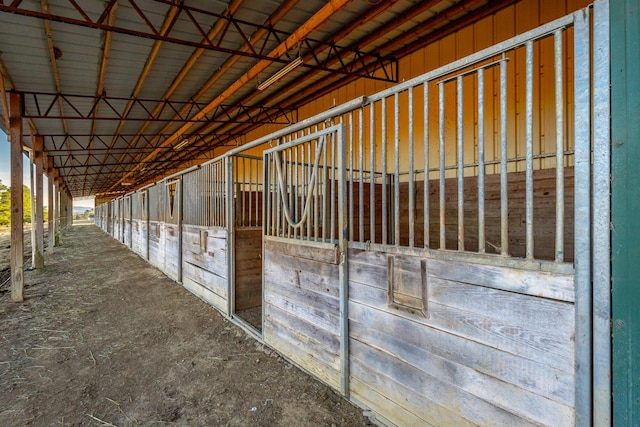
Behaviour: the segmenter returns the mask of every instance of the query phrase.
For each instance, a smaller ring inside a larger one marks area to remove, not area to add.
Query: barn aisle
[[[76,224],[64,235],[61,246],[48,254],[45,269],[25,272],[25,303],[12,303],[6,287],[0,293],[0,426],[32,425],[284,425],[366,425],[367,421],[359,410],[326,387],[297,369],[226,320],[214,309],[197,298],[92,224]]]

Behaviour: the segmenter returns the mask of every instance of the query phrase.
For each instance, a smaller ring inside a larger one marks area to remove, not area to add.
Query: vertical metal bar
[[[364,118],[364,107],[360,107],[359,112],[358,128],[359,148],[359,164],[358,168],[359,180],[359,201],[358,205],[359,221],[359,241],[364,242],[364,162],[365,164],[364,155],[364,126],[363,122]],[[353,186],[353,183],[349,184]]]
[[[440,249],[446,249],[445,209],[445,128],[445,114],[444,110],[445,106],[444,97],[444,82],[438,83],[439,89],[439,218]]]
[[[268,236],[272,235],[272,202],[272,185],[270,161],[270,154],[263,154],[263,216],[264,220],[263,224],[264,234]]]
[[[415,196],[414,157],[414,112],[413,87],[408,88],[408,109],[409,142],[409,174],[409,210],[408,214],[409,218],[409,247],[415,247]]]
[[[262,168],[264,167],[262,159],[256,159],[256,182],[255,205],[255,209],[256,225],[261,227],[263,218],[260,214],[259,206],[260,198],[260,194],[264,185],[264,180],[259,179],[263,176],[262,172]],[[262,185],[260,184],[262,181]]]
[[[323,178],[324,176],[322,187],[322,241],[325,242],[327,234],[327,203],[328,181],[328,163],[327,159],[328,155],[328,143],[325,139],[325,143],[323,147]],[[326,134],[323,138],[328,138]]]
[[[284,151],[288,152],[288,162],[287,166],[288,180],[289,184],[288,187],[288,210],[291,212],[292,207],[294,203],[293,202],[294,191],[293,172],[294,167],[293,164],[293,156],[294,148],[292,147]],[[287,220],[288,225],[287,230],[287,237],[291,237],[293,229]],[[283,213],[284,215],[284,208]]]
[[[239,193],[242,197],[242,205],[241,226],[246,226],[246,205],[245,207],[246,200],[245,196],[246,192],[246,158],[242,158],[242,181]]]
[[[254,159],[249,159],[248,163],[249,163],[249,176],[248,199],[248,226],[254,226],[253,213],[253,192],[254,188],[253,183],[253,168],[254,170],[253,164],[256,163]]]
[[[318,201],[319,197],[320,179],[320,171],[318,169],[313,191],[314,197],[313,203],[314,205],[314,240],[317,241],[319,236],[319,205]],[[309,162],[312,158],[315,159],[318,155],[319,145],[319,141],[317,138],[315,141],[315,147],[314,156],[309,155]],[[311,169],[309,176],[311,176]],[[308,143],[311,145],[311,142]]]
[[[557,262],[563,262],[564,258],[564,121],[563,64],[562,30],[556,30],[554,33],[555,79],[556,129],[556,238],[555,253]]]
[[[370,109],[370,135],[369,139],[370,159],[370,194],[369,198],[370,200],[369,205],[370,213],[369,211],[370,231],[370,242],[375,243],[376,228],[375,217],[375,106],[374,102],[369,103]]]
[[[341,393],[348,398],[350,389],[349,382],[350,374],[349,369],[350,365],[349,360],[349,302],[348,263],[347,259],[348,253],[347,233],[346,190],[346,151],[344,135],[344,125],[342,125],[337,132],[337,140],[338,158],[337,162],[339,186],[338,191],[338,226],[339,228],[338,237],[340,256],[339,278],[340,286],[339,292],[340,306],[340,377]]]
[[[525,125],[526,143],[526,151],[525,155],[526,161],[526,187],[525,191],[526,195],[526,236],[525,240],[526,244],[526,259],[533,259],[534,255],[533,213],[533,117],[533,63],[534,59],[533,46],[533,41],[526,42],[526,81],[525,98],[526,121]]]
[[[590,37],[588,9],[575,13],[574,36],[574,55],[575,109],[574,113],[575,127],[575,168],[574,173],[575,225],[575,347],[575,398],[576,426],[590,426],[592,417],[592,379],[592,343],[591,306],[592,302],[591,275],[591,190],[590,186],[591,166],[591,114]],[[609,259],[609,253],[607,253],[607,263]],[[594,61],[594,68],[598,64]]]
[[[331,206],[330,211],[331,218],[330,219],[330,228],[329,239],[332,241],[339,238],[335,233],[336,221],[336,176],[336,172],[335,168],[336,166],[336,135],[330,134],[326,136],[330,141],[331,152],[330,167],[331,178],[330,205]],[[345,201],[346,204],[346,198]]]
[[[394,93],[394,149],[395,153],[394,172],[394,228],[392,232],[394,236],[393,242],[396,246],[400,246],[400,132],[399,93]]]
[[[501,222],[501,254],[507,256],[509,252],[508,229],[508,200],[507,149],[507,61],[503,59],[500,63],[500,178]]]
[[[484,111],[484,69],[480,68],[477,73],[478,89],[478,135],[477,139],[478,143],[478,251],[485,254],[485,248],[486,244],[485,239],[485,151],[484,122],[485,118]]]
[[[457,196],[458,208],[458,251],[464,251],[464,166],[464,117],[463,80],[462,76],[458,76],[457,79],[457,164],[457,180],[458,192]]]
[[[295,220],[298,221],[300,217],[300,212],[299,199],[300,195],[299,186],[300,182],[299,181],[300,168],[298,156],[299,156],[300,146],[296,146],[294,149],[294,166],[293,166],[295,173],[295,181],[294,186],[295,190],[294,194],[295,216]],[[297,238],[298,232],[298,226],[294,230],[294,238]]]
[[[351,111],[348,116],[349,120],[349,180],[347,189],[348,193],[349,213],[348,218],[349,240],[353,241],[354,237],[354,188],[353,184],[354,158],[354,151],[353,128],[353,112]]]
[[[424,171],[423,194],[423,233],[424,247],[426,248],[430,247],[430,240],[429,195],[429,112],[429,95],[428,82],[424,82],[423,87],[423,146],[423,161]]]
[[[382,151],[382,194],[381,198],[382,206],[382,244],[387,244],[388,231],[387,198],[387,149],[386,108],[387,99],[386,98],[381,101],[382,105],[381,121],[382,127],[381,145]]]
[[[235,233],[234,229],[236,223],[234,215],[235,215],[233,205],[235,177],[234,170],[234,158],[230,156],[221,164],[226,166],[222,178],[226,184],[225,193],[226,222],[224,226],[227,232],[227,312],[227,316],[231,316],[235,311]],[[242,167],[243,167],[242,180],[242,185],[244,186],[245,179],[245,163],[243,158]],[[243,196],[244,202],[244,187],[240,192]],[[242,214],[244,218],[244,203],[242,204],[243,212]]]
[[[594,150],[593,159],[593,210],[593,326],[593,419],[596,426],[607,426],[612,424],[611,351],[611,238],[611,197],[611,130],[610,113],[611,109],[610,92],[610,9],[608,0],[597,0],[594,4],[593,56],[593,131]],[[588,247],[588,240],[581,243],[581,247]],[[583,157],[588,160],[588,153]],[[580,239],[586,239],[583,234]]]

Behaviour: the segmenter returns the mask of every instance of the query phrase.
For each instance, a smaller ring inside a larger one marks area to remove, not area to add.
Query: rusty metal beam
[[[140,20],[147,30],[143,31],[112,25],[104,22],[113,2],[106,7],[104,12],[98,19],[93,19],[73,0],[68,0],[80,14],[80,18],[53,14],[46,10],[39,12],[21,6],[23,0],[16,0],[10,5],[0,4],[0,13],[11,13],[50,21],[54,21],[107,31],[168,42],[253,58],[262,61],[287,63],[292,59],[288,55],[291,49],[298,46],[299,40],[312,45],[325,44],[332,54],[341,57],[340,61],[344,66],[337,68],[327,67],[319,57],[312,62],[302,65],[307,68],[326,71],[332,73],[350,74],[354,71],[348,67],[355,59],[373,59],[378,64],[370,69],[364,70],[365,74],[359,76],[377,80],[397,82],[397,61],[393,58],[386,58],[374,53],[370,53],[355,49],[336,46],[328,44],[321,40],[310,39],[306,35],[295,39],[294,43],[289,43],[286,50],[281,51],[278,55],[266,54],[269,42],[290,39],[295,33],[291,34],[261,25],[189,6],[181,2],[175,5],[179,8],[178,14],[183,18],[182,23],[192,25],[195,32],[206,36],[206,30],[199,24],[199,20],[210,22],[216,20],[226,21],[225,30],[217,39],[204,38],[202,42],[184,39],[171,35],[173,26],[164,31],[153,26],[143,10],[132,0],[126,1],[138,12],[130,15]],[[261,44],[251,45],[249,51],[224,47],[226,37],[238,37],[246,41],[250,39],[250,35],[259,29],[266,31],[268,35]],[[158,3],[170,7],[176,3],[164,0],[154,0]],[[383,68],[385,77],[375,75],[376,68]],[[331,0],[328,5],[337,4],[340,0]],[[120,2],[120,8],[125,7],[124,2]]]
[[[253,122],[256,117],[264,115],[264,119],[260,119],[259,123],[270,124],[290,124],[297,121],[297,111],[292,109],[285,109],[278,107],[269,107],[257,105],[220,104],[202,114],[209,104],[201,103],[190,100],[186,101],[158,100],[142,98],[113,97],[102,94],[93,96],[60,92],[56,93],[28,91],[18,91],[24,96],[24,102],[35,107],[33,112],[25,111],[23,118],[38,119],[50,119],[110,121],[116,120],[128,121],[201,122],[209,122],[213,121],[226,122],[242,121]],[[126,108],[122,110],[117,105],[123,102],[132,103],[135,108]],[[96,116],[99,106],[108,111],[110,115]],[[56,107],[62,111],[67,107],[67,114],[56,111]],[[65,128],[65,133],[70,133]]]
[[[326,21],[329,17],[348,4],[352,0],[331,0],[284,41],[269,53],[269,57],[279,57],[290,50],[291,46],[295,45],[297,41],[303,39],[316,28]],[[197,118],[208,114],[215,109],[252,79],[265,69],[271,62],[267,60],[262,60],[255,65],[226,89],[193,118]],[[193,126],[188,123],[184,125],[162,144],[162,147],[169,146]],[[147,156],[141,161],[146,162],[152,159],[161,149],[160,148]],[[129,176],[134,170],[120,179],[115,185],[117,185]]]

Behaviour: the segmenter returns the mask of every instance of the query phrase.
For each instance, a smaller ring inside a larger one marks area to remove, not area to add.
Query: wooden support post
[[[54,246],[60,246],[60,193],[59,189],[58,178],[56,178],[54,185]]]
[[[43,200],[44,193],[43,188],[43,137],[40,135],[36,135],[35,142],[33,149],[34,159],[36,167],[35,176],[35,187],[36,193],[35,208],[35,212],[32,212],[32,227],[35,227],[35,243],[33,246],[33,268],[43,268],[45,264],[44,255],[44,223]]]
[[[49,249],[53,250],[55,243],[55,216],[54,193],[54,188],[55,172],[53,166],[53,157],[47,157],[47,164],[48,198],[48,227]]]
[[[11,269],[11,299],[15,302],[22,302],[24,299],[24,279],[23,275],[24,265],[23,208],[23,184],[22,123],[22,98],[20,94],[14,93],[10,93],[10,106],[11,174],[11,240],[10,247]]]
[[[67,213],[68,220],[67,225],[67,229],[71,228],[73,224],[73,199],[71,195],[67,193],[67,203],[68,215]]]

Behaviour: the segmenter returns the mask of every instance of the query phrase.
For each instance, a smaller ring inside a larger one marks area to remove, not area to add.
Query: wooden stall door
[[[265,151],[264,166],[266,170],[264,187],[265,209],[263,273],[264,322],[263,337],[266,342],[291,360],[343,394],[348,394],[348,335],[346,313],[347,296],[346,227],[346,180],[344,126],[338,125]]]

